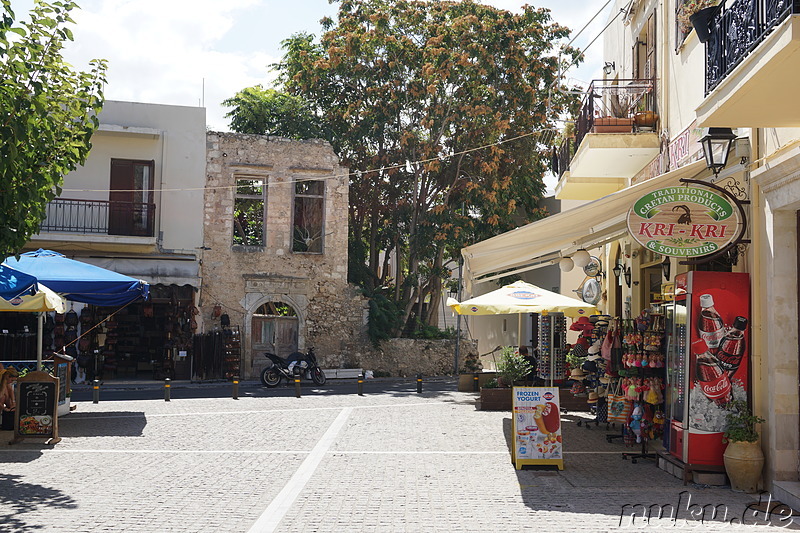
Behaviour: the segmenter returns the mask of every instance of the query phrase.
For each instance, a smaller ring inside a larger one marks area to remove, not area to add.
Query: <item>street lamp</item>
[[[707,167],[713,171],[716,176],[726,166],[731,145],[737,137],[733,132],[731,128],[724,128],[710,127],[703,138],[700,139],[706,162]]]
[[[623,273],[626,284],[629,289],[631,286],[631,280],[632,274],[631,267],[626,267],[628,268],[623,268]]]

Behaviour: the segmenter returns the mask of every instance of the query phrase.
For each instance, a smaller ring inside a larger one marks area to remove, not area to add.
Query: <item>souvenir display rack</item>
[[[658,455],[648,451],[648,445],[651,438],[659,438],[663,430],[665,356],[663,343],[665,332],[665,318],[657,305],[652,312],[646,309],[635,319],[625,320],[623,343],[624,350],[620,375],[624,376],[622,386],[627,396],[633,403],[633,408],[625,426],[626,436],[626,445],[633,447],[636,443],[641,443],[641,450],[637,453],[623,453],[622,458],[636,464],[638,459],[657,459]]]
[[[225,337],[224,358],[224,378],[229,379],[237,376],[241,376],[240,372],[241,358],[241,347],[239,326],[226,327],[223,333]]]
[[[565,379],[565,368],[566,318],[562,312],[553,312],[546,314],[542,314],[539,319],[539,352],[537,374],[539,378],[548,381],[559,381]]]

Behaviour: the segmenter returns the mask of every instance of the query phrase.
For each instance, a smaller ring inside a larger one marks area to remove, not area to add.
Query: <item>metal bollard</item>
[[[96,379],[94,380],[93,381],[93,403],[97,404],[98,402],[99,404],[99,397],[100,381]]]
[[[422,391],[422,376],[421,374],[417,374],[417,393],[421,393]]]
[[[165,378],[164,389],[164,398],[166,402],[169,402],[170,400],[171,386],[171,382],[170,378]]]
[[[358,395],[360,396],[364,396],[363,391],[364,375],[362,372],[358,377]]]
[[[295,393],[297,398],[301,398],[301,382],[300,384],[301,378],[300,369],[296,367],[295,366],[294,371]]]
[[[234,400],[238,400],[239,388],[239,377],[234,375],[233,380],[233,398]]]
[[[474,373],[473,384],[473,391],[478,393],[479,389],[479,375],[478,373]]]

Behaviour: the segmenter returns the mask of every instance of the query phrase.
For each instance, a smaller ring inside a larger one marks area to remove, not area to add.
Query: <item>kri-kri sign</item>
[[[654,190],[638,199],[628,213],[627,223],[630,234],[643,246],[661,255],[677,257],[697,257],[712,254],[733,242],[738,237],[740,222],[738,208],[723,196],[709,189],[687,186],[674,186]]]

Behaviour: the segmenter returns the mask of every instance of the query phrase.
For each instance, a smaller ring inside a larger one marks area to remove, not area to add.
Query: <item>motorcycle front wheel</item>
[[[268,367],[261,371],[261,381],[263,385],[267,387],[272,388],[276,387],[280,382],[281,378],[280,374],[272,367]]]
[[[318,367],[314,367],[311,371],[311,378],[313,382],[317,385],[324,385],[326,382],[326,377],[323,371]]]

